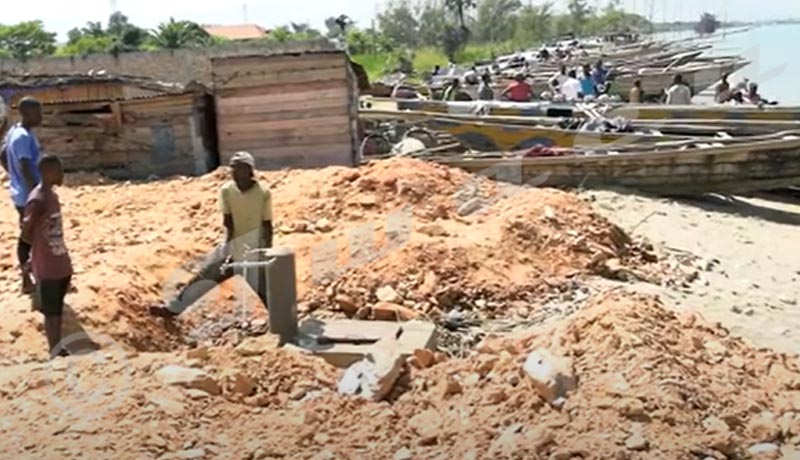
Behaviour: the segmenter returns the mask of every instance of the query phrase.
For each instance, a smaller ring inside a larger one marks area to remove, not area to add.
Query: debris
[[[356,363],[349,367],[339,382],[338,387],[339,394],[358,396],[375,401],[380,401],[386,398],[392,390],[396,381],[402,374],[404,370],[404,361],[401,353],[396,350],[396,346],[387,341],[375,345],[371,353],[363,360]]]
[[[172,365],[168,365],[157,372],[155,375],[167,385],[176,386],[180,386],[185,388],[201,390],[213,395],[219,395],[221,391],[217,382],[208,374],[204,371],[198,369],[188,368]]]
[[[630,450],[636,451],[640,451],[647,450],[649,446],[648,442],[641,433],[635,433],[627,438],[625,442],[625,446]]]
[[[371,307],[367,317],[377,321],[410,321],[416,319],[420,316],[419,313],[407,307],[389,302],[379,302]]]
[[[413,453],[407,448],[403,448],[399,450],[394,454],[394,460],[411,460],[413,457]]]
[[[178,452],[162,455],[164,456],[159,457],[159,460],[200,460],[206,458],[206,451],[201,448],[199,449],[195,449],[183,450]]]
[[[458,207],[457,214],[462,217],[465,217],[469,215],[474,213],[483,207],[482,199],[476,197],[468,200]]]
[[[246,397],[250,396],[257,390],[257,383],[249,376],[237,370],[229,370],[224,373],[222,378],[223,386],[226,392],[240,395]]]
[[[381,302],[392,303],[396,303],[401,300],[399,295],[397,293],[392,287],[387,285],[382,287],[376,291],[376,295],[377,299]]]
[[[780,447],[778,445],[770,443],[763,443],[754,445],[747,449],[747,452],[753,460],[776,460],[781,457]]]
[[[430,350],[426,349],[416,349],[413,355],[416,359],[422,369],[428,368],[435,364],[435,357],[434,353]]]
[[[577,378],[574,373],[572,363],[568,358],[555,355],[547,349],[537,349],[529,354],[523,367],[524,371],[530,378],[537,392],[543,399],[552,404],[558,400],[566,397],[569,392],[577,388]]]
[[[316,230],[320,232],[325,233],[332,231],[333,227],[333,226],[330,220],[326,218],[322,218],[317,221],[314,226]]]
[[[236,348],[236,352],[243,357],[251,357],[260,356],[279,347],[279,337],[275,335],[267,334],[262,336],[245,338]]]
[[[765,412],[760,413],[751,420],[747,427],[747,431],[752,438],[762,443],[769,443],[778,439],[781,434],[781,428],[775,416],[772,412]]]

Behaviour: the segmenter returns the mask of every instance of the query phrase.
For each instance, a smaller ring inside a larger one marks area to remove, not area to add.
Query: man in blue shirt
[[[0,162],[8,174],[9,178],[9,187],[13,203],[22,219],[24,213],[24,209],[30,193],[42,180],[37,166],[41,155],[38,142],[32,130],[42,124],[42,108],[40,102],[35,99],[26,97],[19,102],[18,107],[21,121],[12,127],[7,134],[0,155]],[[20,238],[18,242],[17,251],[22,277],[22,288],[24,293],[28,294],[33,292],[33,286],[28,265],[30,257],[31,246]]]

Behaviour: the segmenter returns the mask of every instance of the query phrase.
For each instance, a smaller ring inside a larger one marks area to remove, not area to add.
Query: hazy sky
[[[362,25],[367,26],[384,0],[245,0],[116,0],[116,7],[130,17],[133,23],[150,29],[166,18],[187,19],[206,24],[242,23],[244,18],[243,4],[247,4],[248,21],[268,27],[294,22],[308,22],[320,28],[325,18],[345,13]],[[731,20],[753,20],[800,17],[800,0],[622,0],[624,6],[646,16],[650,15],[652,3],[655,20],[694,19],[704,11],[716,12],[722,19],[726,16]],[[0,23],[11,23],[35,19],[43,20],[48,29],[58,32],[63,40],[67,31],[88,21],[105,21],[111,12],[112,0],[26,0],[22,2],[2,1],[12,3],[13,7],[4,8]],[[596,5],[603,5],[607,0],[589,0]],[[567,0],[554,0],[555,5],[565,5]],[[535,4],[543,1],[533,0]]]

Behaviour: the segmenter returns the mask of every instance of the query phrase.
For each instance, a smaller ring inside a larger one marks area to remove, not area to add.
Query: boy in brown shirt
[[[23,240],[32,244],[31,267],[36,283],[39,300],[40,310],[44,316],[45,331],[51,353],[56,353],[61,340],[62,326],[62,315],[64,300],[70,285],[72,273],[72,263],[65,244],[60,204],[58,196],[52,187],[62,185],[64,176],[63,165],[58,157],[48,155],[42,157],[39,163],[42,181],[31,193],[25,208],[23,224]],[[65,355],[66,351],[62,348],[57,354]]]

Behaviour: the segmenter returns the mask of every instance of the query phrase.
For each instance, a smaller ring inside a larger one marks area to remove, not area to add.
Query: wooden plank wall
[[[13,95],[9,101],[11,106],[16,106],[19,100],[26,96],[31,96],[36,98],[43,103],[54,103],[70,101],[92,101],[113,100],[122,99],[125,89],[123,83],[109,82],[99,82],[95,83],[73,84],[28,89],[22,88],[14,89]]]
[[[163,176],[178,174],[192,175],[207,173],[210,154],[203,127],[206,105],[203,95],[187,94],[149,99],[115,102],[45,105],[43,126],[37,129],[37,136],[45,153],[55,154],[61,157],[68,171],[98,171],[113,177],[126,178],[146,178],[152,175]]]
[[[252,152],[260,169],[273,169],[285,167],[313,167],[333,165],[352,165],[355,161],[355,146],[351,108],[354,100],[353,81],[347,56],[340,52],[291,55],[235,57],[214,59],[212,63],[215,90],[220,158],[225,165],[234,152],[243,150]]]

